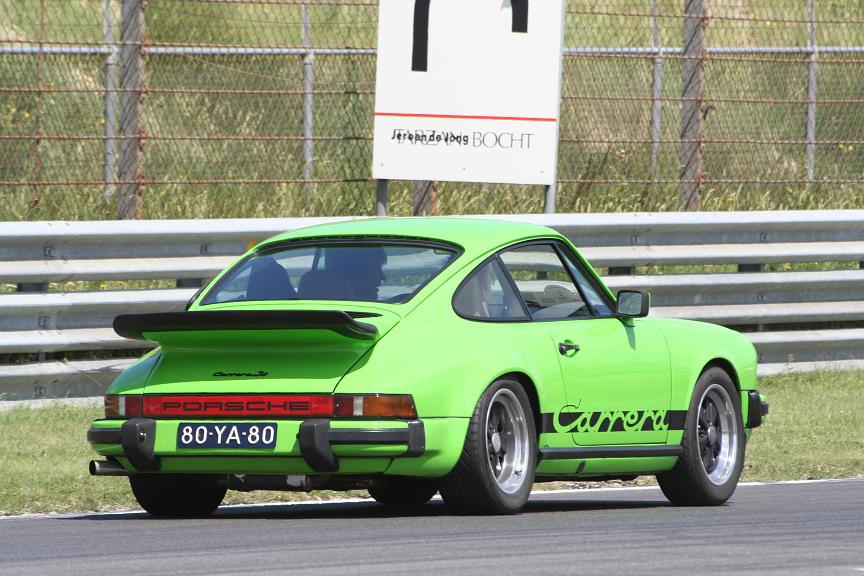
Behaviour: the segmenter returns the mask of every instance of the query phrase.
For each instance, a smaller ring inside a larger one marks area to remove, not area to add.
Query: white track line
[[[375,502],[370,498],[344,498],[324,500],[304,500],[277,502],[234,504],[221,506],[219,510],[301,506],[307,506]],[[121,510],[119,511],[68,513],[61,514],[51,513],[28,514],[9,516],[0,516],[0,521],[20,519],[60,519],[79,518],[92,516],[147,515],[141,510]],[[650,486],[620,486],[595,488],[543,490],[532,490],[532,496],[536,496],[560,494],[586,494],[604,492],[660,490],[657,485]],[[851,478],[829,479],[795,480],[766,482],[748,482],[740,483],[738,487],[757,487],[849,482],[864,482],[864,477],[849,477]],[[436,495],[432,500],[441,500],[440,496]],[[864,572],[862,567],[860,571]]]

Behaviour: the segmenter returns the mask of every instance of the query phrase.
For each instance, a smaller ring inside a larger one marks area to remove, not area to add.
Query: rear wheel
[[[134,495],[140,506],[149,513],[158,516],[191,517],[208,515],[219,507],[227,491],[227,486],[214,480],[193,477],[187,478],[179,478],[175,476],[145,475],[135,475],[128,478]]]
[[[692,506],[718,505],[726,502],[735,490],[743,467],[745,446],[739,396],[732,380],[724,370],[714,367],[705,371],[697,381],[686,419],[682,444],[683,453],[673,470],[657,475],[658,482],[664,494],[673,504]]]
[[[407,508],[421,506],[429,501],[437,492],[438,488],[436,482],[432,480],[409,478],[389,478],[369,488],[369,495],[379,503],[389,506]]]
[[[489,387],[480,399],[472,417],[461,456],[453,471],[440,481],[440,490],[446,505],[457,513],[512,514],[518,512],[528,500],[533,483],[537,461],[536,435],[530,402],[524,389],[517,381],[498,380]]]

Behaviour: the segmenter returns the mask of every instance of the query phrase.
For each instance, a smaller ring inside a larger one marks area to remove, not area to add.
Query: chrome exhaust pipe
[[[129,474],[117,461],[98,461],[94,460],[89,462],[89,472],[91,476],[129,476]]]

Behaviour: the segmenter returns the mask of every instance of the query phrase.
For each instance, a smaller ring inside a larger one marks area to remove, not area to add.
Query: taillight
[[[412,395],[282,395],[276,394],[254,395],[228,395],[105,395],[105,417],[110,419],[139,417],[158,418],[270,417],[283,418],[316,417],[344,417],[413,419],[418,417]]]
[[[105,417],[110,419],[117,418],[125,418],[140,417],[142,412],[142,396],[138,395],[106,395],[104,401]]]
[[[341,417],[351,417],[404,418],[408,419],[417,417],[416,409],[411,395],[337,395],[335,399],[334,416]]]
[[[277,394],[257,395],[230,395],[148,395],[144,397],[143,413],[147,417],[161,418],[182,417],[194,417],[198,418],[221,417],[298,417],[330,416],[333,411],[333,397],[328,395],[281,395]]]

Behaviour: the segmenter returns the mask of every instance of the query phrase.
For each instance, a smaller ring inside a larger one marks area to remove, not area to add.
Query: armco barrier
[[[864,368],[864,327],[864,298],[864,211],[811,211],[805,212],[582,214],[479,216],[549,225],[572,239],[596,268],[602,268],[611,289],[635,288],[651,291],[653,315],[697,319],[743,329],[759,350],[762,375],[794,370]],[[17,292],[0,292],[0,396],[7,400],[98,395],[131,360],[125,359],[58,361],[67,352],[140,348],[141,343],[123,340],[109,326],[118,313],[181,310],[200,284],[226,266],[252,243],[286,230],[339,219],[251,219],[247,220],[0,223],[0,283],[17,287]],[[149,290],[111,289],[88,291],[56,291],[67,282],[124,282],[160,279],[175,287]],[[7,363],[25,353],[36,360],[22,364]],[[766,271],[767,265],[774,265],[784,271]],[[655,273],[654,266],[663,266],[664,274]]]

